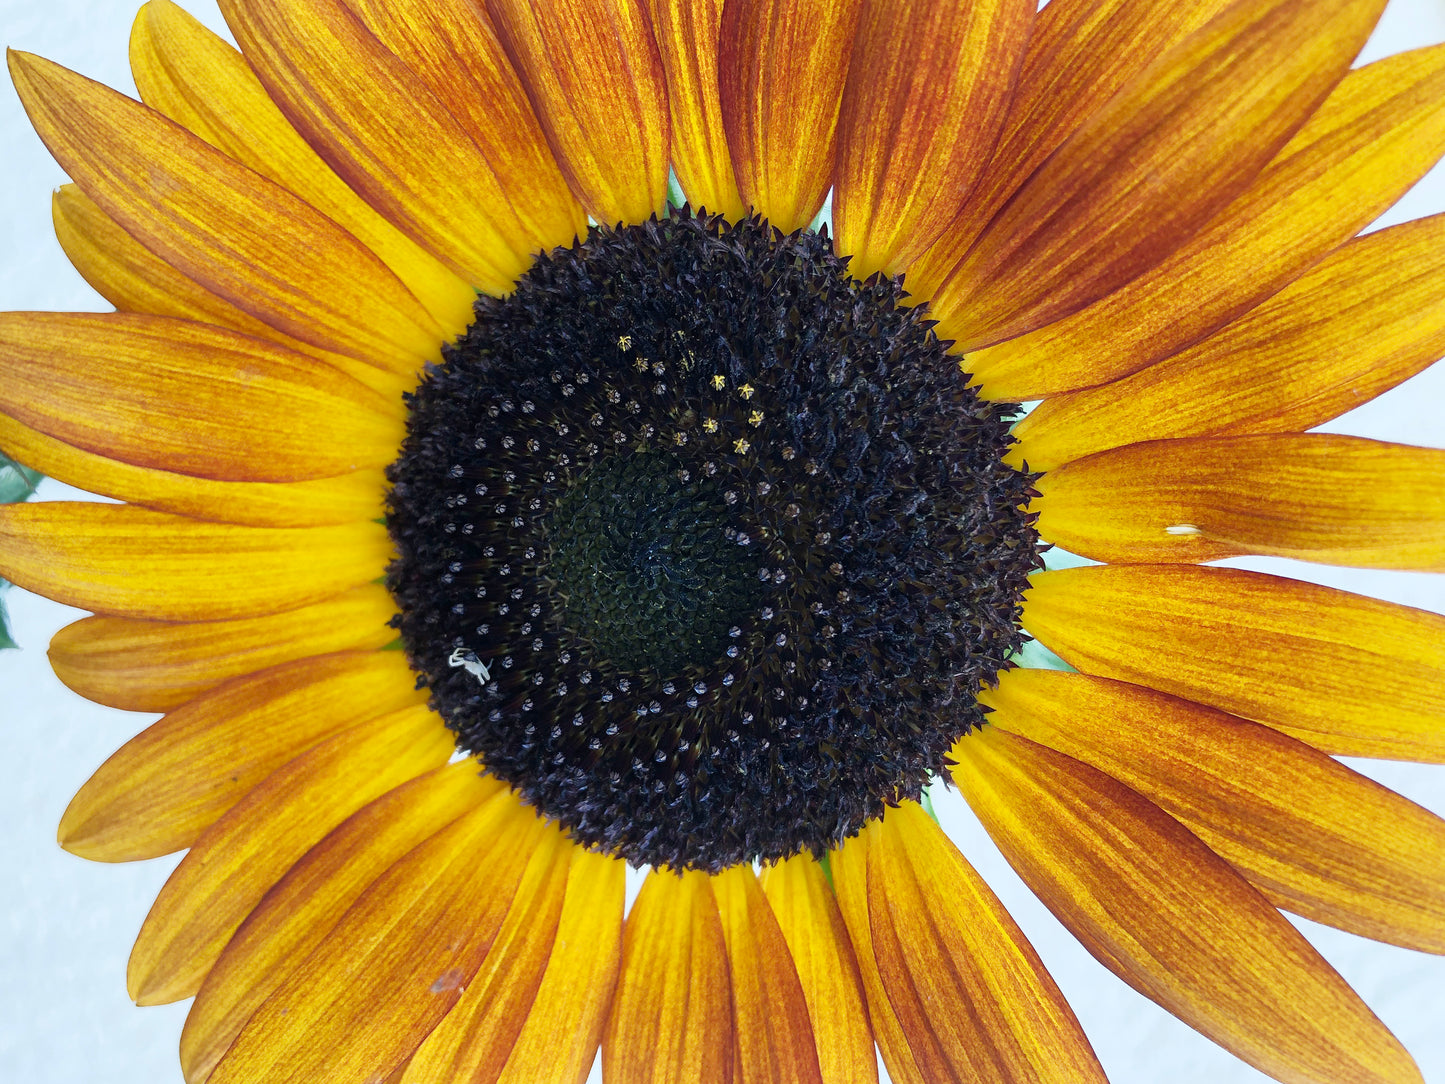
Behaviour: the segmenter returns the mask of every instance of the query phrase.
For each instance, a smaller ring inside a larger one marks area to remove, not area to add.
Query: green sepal
[[[42,473],[17,462],[0,453],[0,504],[26,501],[33,495],[43,477]],[[9,633],[8,616],[2,596],[0,598],[0,650],[15,649],[20,646]],[[0,597],[9,585],[7,581],[0,579]]]

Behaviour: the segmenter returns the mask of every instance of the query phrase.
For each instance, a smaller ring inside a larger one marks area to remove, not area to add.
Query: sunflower
[[[1352,67],[1384,0],[999,0],[221,0],[238,51],[167,0],[149,0],[129,41],[140,103],[35,55],[10,53],[10,73],[34,127],[73,182],[54,193],[55,232],[74,265],[117,311],[0,315],[0,451],[123,504],[44,502],[0,508],[0,576],[90,612],[51,641],[55,673],[90,700],[164,716],[120,749],[74,797],[59,830],[68,851],[108,862],[186,851],[139,932],[127,983],[141,1004],[194,998],[180,1046],[189,1081],[581,1081],[599,1052],[604,1081],[874,1081],[877,1049],[894,1081],[1105,1079],[1074,1014],[1019,927],[926,810],[930,782],[952,782],[1026,885],[1108,970],[1241,1059],[1281,1081],[1419,1081],[1410,1056],[1281,910],[1398,946],[1445,953],[1445,822],[1335,759],[1442,760],[1445,617],[1310,583],[1212,563],[1248,554],[1384,569],[1443,569],[1441,451],[1306,431],[1408,379],[1445,351],[1437,217],[1360,234],[1445,152],[1445,46]],[[625,869],[650,870],[626,910]]]

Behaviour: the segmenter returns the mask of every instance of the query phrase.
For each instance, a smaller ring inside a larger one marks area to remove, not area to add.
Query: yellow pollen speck
[[[756,390],[750,384],[745,383],[739,387],[739,394],[746,400],[750,400]]]
[[[718,428],[718,423],[715,419],[709,418],[704,421],[703,426],[706,432],[711,433],[716,432]]]
[[[750,447],[749,442],[743,438],[738,438],[734,444],[734,449],[737,453],[742,454],[746,453]]]
[[[721,375],[714,375],[712,378],[712,384],[715,389],[720,390],[726,386],[726,378]]]
[[[625,335],[618,338],[617,344],[620,350],[625,352],[631,349],[633,342],[632,337]]]
[[[762,411],[754,410],[750,414],[748,419],[749,423],[755,427],[761,424],[764,416]]]

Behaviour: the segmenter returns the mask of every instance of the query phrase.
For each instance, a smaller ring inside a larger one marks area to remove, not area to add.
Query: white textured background
[[[13,589],[6,593],[15,634],[26,650],[0,653],[0,1079],[15,1084],[163,1084],[180,1081],[175,1048],[186,1005],[138,1010],[125,997],[123,972],[131,941],[175,858],[115,867],[84,862],[58,850],[54,828],[71,794],[108,755],[148,720],[91,704],[64,690],[45,665],[44,647],[52,633],[80,613]],[[1083,951],[1015,877],[954,794],[937,805],[944,825],[1008,906],[1055,975],[1115,1083],[1249,1082],[1266,1080],[1124,986]],[[0,309],[95,310],[107,308],[68,265],[49,229],[49,192],[66,179],[31,131],[7,81],[0,99]],[[1428,1084],[1445,1084],[1445,960],[1393,948],[1300,921],[1307,934],[1414,1053]],[[42,54],[133,94],[125,59],[131,5],[110,0],[0,0],[0,43]],[[1328,429],[1420,444],[1445,445],[1445,366],[1440,366],[1334,423]],[[1445,613],[1445,579],[1294,565],[1293,574]],[[1445,39],[1445,4],[1438,0],[1393,0],[1364,60]],[[1427,806],[1445,814],[1445,768],[1358,761],[1356,766]],[[1445,211],[1445,170],[1437,170],[1407,196],[1382,224]],[[201,0],[195,14],[221,30],[212,0]],[[42,497],[60,497],[64,488],[47,482]],[[1381,688],[1382,710],[1388,710],[1389,688]]]

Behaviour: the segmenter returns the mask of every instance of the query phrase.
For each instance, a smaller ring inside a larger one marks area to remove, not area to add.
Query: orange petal
[[[377,519],[384,515],[384,494],[388,485],[381,470],[358,471],[331,478],[293,483],[225,482],[132,465],[86,452],[39,432],[6,415],[0,413],[0,447],[11,457],[56,479],[96,493],[191,518],[256,527],[300,527],[329,526]]]
[[[574,846],[559,928],[536,998],[498,1080],[500,1084],[582,1084],[592,1066],[603,1031],[621,961],[625,865],[621,861]],[[566,1033],[569,1041],[559,1046],[556,1036]]]
[[[858,964],[837,904],[820,863],[808,855],[798,855],[763,870],[761,881],[800,980],[815,1041],[823,1084],[876,1084],[878,1079],[876,1054],[866,1006],[866,997]]]
[[[578,849],[555,827],[548,831],[521,880],[514,900],[482,964],[454,1007],[414,1052],[403,1080],[412,1084],[430,1084],[437,1081],[466,1081],[470,1084],[494,1084],[532,1008],[559,929],[572,851]]]
[[[719,94],[719,39],[724,0],[648,0],[648,10],[664,66],[670,115],[670,143],[673,168],[690,205],[737,220],[748,212],[739,192],[726,138]]]
[[[143,314],[0,313],[0,362],[7,376],[0,384],[0,409],[28,426],[87,451],[135,465],[227,481],[292,482],[325,478],[361,468],[381,468],[395,458],[404,430],[401,411],[373,391],[330,365],[260,340],[204,324]]]
[[[1339,248],[1307,275],[1215,335],[1169,359],[1116,382],[1045,401],[1016,427],[1020,454],[1036,469],[1049,469],[1075,458],[1130,442],[1169,437],[1303,431],[1363,403],[1427,367],[1445,351],[1445,266],[1438,257],[1445,243],[1445,215],[1436,215],[1367,234]]]
[[[1250,552],[1349,566],[1445,571],[1445,451],[1328,434],[1283,434],[1148,442],[1129,445],[1071,462],[1043,476],[1035,485],[1043,496],[1034,502],[1041,535],[1075,553],[1106,562],[1203,562]]]
[[[294,964],[308,956],[362,892],[395,862],[453,821],[494,797],[515,804],[494,778],[479,776],[476,762],[469,759],[439,769],[394,790],[360,810],[309,851],[266,896],[233,937],[207,977],[188,1016],[179,1048],[187,1084],[198,1084],[207,1078],[252,1014],[280,984]]]
[[[1422,1081],[1407,1052],[1305,938],[1223,860],[1177,821],[1120,782],[1087,765],[1024,738],[986,726],[955,745],[953,777],[995,842],[1022,879],[1096,958],[1141,993],[1250,1064],[1277,1079],[1321,1084]]]
[[[384,527],[370,522],[316,528],[261,528],[202,522],[131,506],[78,502],[45,502],[0,506],[0,576],[56,601],[112,615],[170,620],[214,620],[261,615],[304,606],[377,579],[390,559],[391,546]]]
[[[1104,1075],[1064,998],[1005,909],[918,803],[906,802],[865,827],[861,836],[841,849],[860,852],[834,868],[837,887],[850,927],[866,921],[881,986],[908,1039],[907,1053],[883,1047],[885,1065],[896,1078],[908,1079],[921,1070],[925,1081],[1030,1080],[1067,1082],[1104,1081]],[[900,1056],[907,1059],[902,1074],[893,1069]]]
[[[1165,6],[1134,0],[1052,0],[1039,11],[1031,33],[1003,131],[987,169],[942,237],[908,269],[908,290],[919,298],[929,299],[999,209],[1037,167],[1113,95],[1161,55],[1207,23],[1226,6],[1229,0],[1180,0]]]
[[[1308,118],[1345,73],[1384,8],[1382,0],[1239,0],[1159,60],[1100,109],[1030,177],[991,224],[933,301],[941,335],[958,340],[959,350],[970,350],[1016,336],[1078,310],[1160,263],[1239,195]]]
[[[559,168],[521,82],[498,37],[493,20],[476,0],[341,0],[385,46],[398,56],[455,116],[496,175],[496,194],[471,193],[471,199],[486,209],[492,200],[501,200],[523,225],[519,240],[512,243],[528,257],[587,235],[586,217]]]
[[[231,621],[188,623],[145,621],[114,617],[88,617],[64,627],[50,640],[49,660],[59,679],[75,692],[97,702],[132,711],[168,711],[229,679],[302,658],[351,649],[380,649],[396,639],[396,632],[387,625],[397,607],[380,585],[366,585],[310,606],[280,614]]]
[[[62,818],[58,833],[61,845],[76,855],[100,861],[127,861],[163,855],[186,847],[276,769],[345,726],[423,701],[401,652],[345,652],[301,660],[227,682],[164,717],[125,744],[100,767],[74,797]]]
[[[331,830],[365,804],[431,770],[446,764],[456,745],[438,715],[422,704],[351,726],[310,749],[268,776],[201,835],[166,883],[146,918],[130,957],[126,981],[131,998],[141,1005],[168,1003],[193,995],[239,924],[290,866]]]
[[[1026,628],[1078,670],[1148,686],[1268,724],[1333,754],[1445,762],[1445,616],[1299,581],[1216,566],[1085,566],[1034,575],[1021,618]]]
[[[588,214],[603,225],[644,222],[651,215],[665,213],[669,152],[667,88],[663,64],[642,0],[485,0],[498,32],[520,76],[564,175]]]
[[[719,87],[722,115],[736,177],[744,201],[785,233],[806,227],[822,207],[833,178],[838,115],[863,0],[731,0],[723,5],[719,47]]]
[[[270,341],[331,363],[382,393],[400,410],[397,376],[283,333],[187,277],[136,241],[73,183],[58,188],[52,195],[52,215],[56,236],[71,263],[93,288],[120,310],[190,320],[217,325]]]
[[[525,871],[514,900],[479,970],[467,985],[459,1001],[414,1052],[403,1080],[420,1084],[449,1080],[464,1080],[474,1084],[490,1084],[495,1080],[534,1002],[548,958],[557,937],[573,845],[555,827],[548,831]]]
[[[377,1079],[399,1067],[463,995],[494,941],[535,853],[544,861],[551,857],[542,840],[557,833],[507,793],[448,825],[405,856],[368,887],[318,946],[300,961],[251,1018],[209,1078],[211,1084],[233,1084],[278,1078],[314,1081]]]
[[[1396,202],[1445,153],[1445,116],[1437,106],[1445,92],[1445,46],[1434,46],[1387,58],[1347,75],[1320,109],[1241,196],[1163,262],[1104,299],[1049,326],[971,355],[968,363],[991,397],[1027,399],[1103,382],[1141,369],[1203,338],[1290,283]]]
[[[735,1037],[726,942],[708,875],[699,871],[677,872],[650,871],[626,920],[620,976],[602,1044],[603,1076],[612,1084],[691,1084],[702,1081],[726,1083],[733,1079]]]
[[[787,942],[750,865],[738,865],[713,876],[712,885],[728,951],[738,1057],[735,1074],[744,1082],[763,1084],[823,1084],[808,1006]]]
[[[875,0],[865,5],[843,95],[838,130],[837,179],[833,207],[838,252],[851,256],[850,274],[862,280],[877,271],[899,274],[944,231],[980,178],[1001,132],[1036,10],[1034,0],[979,0],[965,5],[948,0]]]
[[[569,241],[575,231],[571,208],[563,206],[544,234],[531,229],[508,201],[511,177],[500,175],[441,99],[339,0],[223,0],[220,7],[248,63],[292,124],[354,190],[383,215],[474,286],[492,293],[506,293],[536,251]]]
[[[153,253],[202,286],[288,335],[361,361],[397,378],[414,373],[424,361],[436,357],[445,334],[409,291],[370,250],[308,204],[143,105],[41,58],[13,51],[8,55],[13,80],[34,126],[62,167],[101,209]]]
[[[1331,757],[1267,727],[1138,686],[1074,673],[1026,669],[1001,674],[997,689],[983,691],[979,700],[992,709],[988,723],[1091,765],[1134,789],[1187,826],[1276,904],[1314,920],[1409,948],[1445,954],[1445,820],[1348,768]]]

